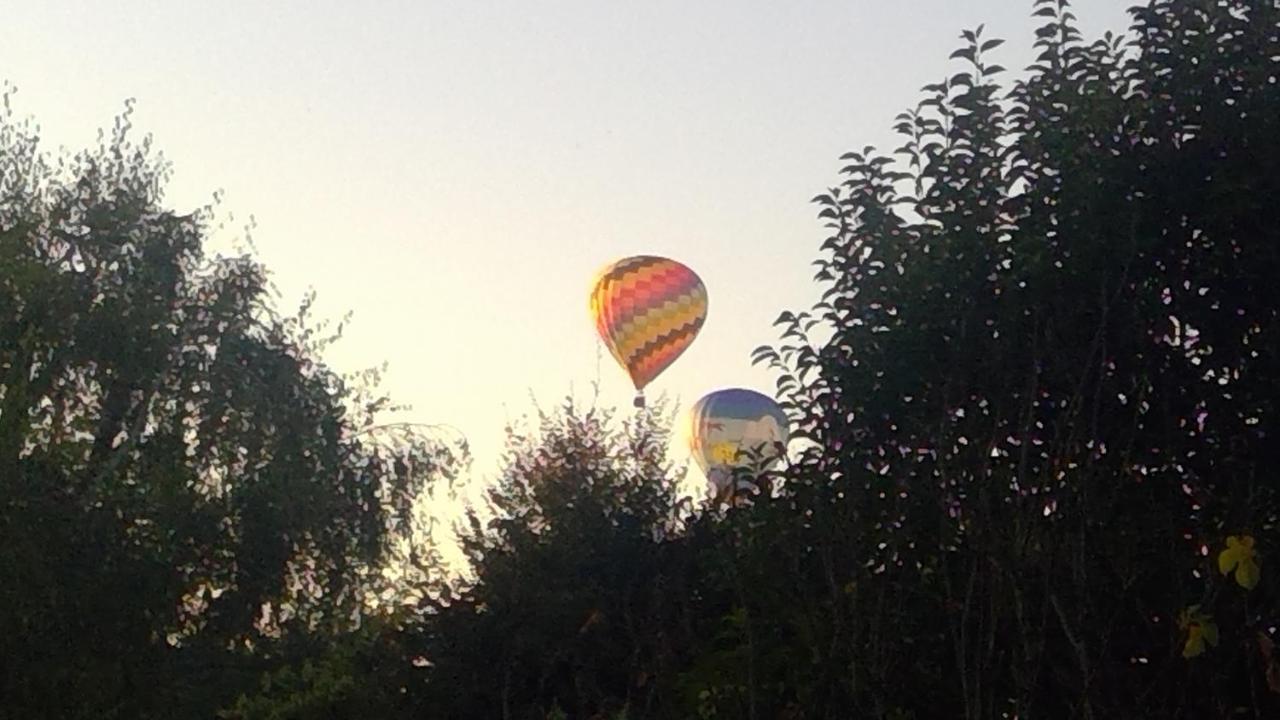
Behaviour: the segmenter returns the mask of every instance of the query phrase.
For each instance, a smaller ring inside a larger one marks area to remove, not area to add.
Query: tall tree
[[[828,290],[812,313],[783,314],[784,346],[760,348],[756,359],[780,369],[779,387],[810,447],[795,469],[783,498],[805,512],[805,540],[794,547],[800,582],[816,590],[810,613],[833,640],[811,650],[817,683],[804,717],[839,717],[852,707],[872,716],[927,716],[934,707],[958,707],[965,717],[1210,717],[1277,713],[1277,671],[1270,640],[1277,609],[1267,573],[1258,581],[1255,552],[1276,547],[1277,495],[1266,474],[1276,462],[1277,294],[1276,178],[1280,12],[1269,2],[1156,2],[1135,10],[1130,34],[1084,43],[1066,1],[1039,0],[1038,61],[1005,94],[991,54],[1001,42],[965,31],[959,72],[927,88],[920,106],[898,117],[899,161],[869,149],[845,155],[840,184],[815,198],[830,229],[816,277]]]
[[[0,715],[18,717],[206,717],[248,684],[290,638],[346,629],[362,617],[377,570],[415,527],[414,501],[430,481],[453,468],[450,448],[426,435],[375,426],[388,401],[375,392],[376,373],[343,378],[319,362],[319,350],[337,336],[299,316],[283,317],[268,302],[266,272],[249,257],[210,257],[202,250],[213,208],[182,215],[163,205],[167,167],[151,153],[149,140],[133,141],[127,111],[100,147],[68,159],[45,156],[32,127],[13,118],[6,89],[0,124],[0,578]]]

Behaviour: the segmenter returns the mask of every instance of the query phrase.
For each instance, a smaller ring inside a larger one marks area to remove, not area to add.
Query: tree
[[[784,345],[757,350],[756,360],[773,365],[801,436],[810,442],[780,499],[804,514],[793,545],[793,581],[811,592],[795,625],[832,642],[796,647],[813,657],[813,681],[804,717],[843,717],[850,707],[870,716],[928,716],[935,707],[960,707],[965,717],[1220,717],[1243,711],[1266,717],[1279,709],[1270,639],[1277,608],[1266,570],[1225,578],[1222,572],[1276,545],[1275,443],[1268,436],[1277,411],[1277,243],[1275,191],[1278,25],[1280,13],[1268,3],[1155,2],[1134,10],[1131,34],[1084,44],[1066,2],[1037,1],[1039,60],[1004,94],[990,53],[1002,42],[965,31],[960,72],[925,88],[925,100],[898,118],[900,162],[869,149],[845,154],[840,184],[815,198],[830,231],[816,275],[827,291],[812,313],[782,314]]]
[[[689,602],[684,543],[674,537],[681,523],[675,477],[665,457],[669,434],[657,411],[645,411],[616,428],[608,413],[567,404],[558,412],[540,413],[535,432],[510,430],[505,470],[482,507],[470,508],[461,537],[475,574],[468,589],[436,605],[424,620],[420,648],[430,671],[420,696],[424,713],[439,717],[545,718],[550,717],[652,717],[664,704],[678,650],[686,643],[675,619]]]
[[[0,692],[6,717],[208,717],[309,636],[338,633],[360,624],[380,568],[415,530],[414,500],[434,480],[454,470],[453,449],[428,435],[375,425],[389,401],[376,393],[376,372],[343,378],[318,361],[319,351],[339,335],[307,321],[307,303],[297,317],[282,316],[268,304],[266,271],[249,257],[208,257],[202,249],[214,208],[183,215],[165,208],[162,190],[169,170],[144,141],[132,141],[127,111],[100,148],[53,161],[42,153],[33,128],[13,119],[6,88],[0,124],[0,578]],[[429,556],[418,569],[433,572]]]

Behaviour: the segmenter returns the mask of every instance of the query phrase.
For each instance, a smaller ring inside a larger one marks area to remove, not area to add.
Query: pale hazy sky
[[[136,128],[149,133],[175,168],[168,202],[182,211],[204,204],[219,187],[238,225],[256,216],[255,243],[291,309],[309,286],[318,292],[317,313],[334,318],[355,311],[344,341],[329,351],[330,364],[348,371],[389,361],[386,386],[396,400],[416,406],[403,419],[454,424],[469,435],[482,477],[495,471],[504,422],[531,409],[530,392],[544,405],[557,404],[571,388],[585,399],[597,374],[597,341],[587,315],[589,284],[600,265],[626,255],[650,253],[676,257],[702,275],[711,297],[708,323],[691,349],[649,388],[650,397],[666,391],[686,408],[707,390],[742,385],[773,394],[773,377],[748,363],[750,349],[776,339],[770,322],[784,309],[801,309],[817,298],[810,264],[824,235],[809,199],[835,181],[840,153],[869,144],[892,149],[891,118],[920,99],[919,87],[958,70],[947,58],[963,30],[986,22],[986,35],[1010,40],[995,55],[1013,71],[1032,59],[1032,0],[856,0],[801,2],[594,1],[246,2],[4,0],[0,77],[19,87],[14,110],[41,123],[48,149],[86,147],[133,96]],[[1127,0],[1081,0],[1075,9],[1088,38],[1127,26]],[[599,367],[603,403],[628,408],[634,392],[606,352]]]

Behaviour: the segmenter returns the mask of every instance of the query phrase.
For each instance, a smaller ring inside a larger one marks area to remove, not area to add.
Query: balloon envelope
[[[611,263],[599,272],[592,292],[590,306],[598,333],[614,357],[630,376],[636,389],[640,391],[669,366],[689,347],[705,322],[708,304],[706,288],[697,274],[681,263],[665,258],[653,256],[634,256]]]
[[[718,486],[728,482],[735,470],[742,468],[763,469],[777,460],[781,455],[789,437],[789,425],[786,416],[774,400],[760,393],[748,389],[734,388],[711,392],[695,403],[690,412],[689,439],[692,454],[712,483]]]

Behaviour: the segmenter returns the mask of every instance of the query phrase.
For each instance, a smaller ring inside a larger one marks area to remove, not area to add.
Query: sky
[[[893,149],[892,117],[919,101],[921,87],[959,69],[947,56],[961,43],[959,33],[985,22],[984,36],[1009,40],[994,56],[1013,71],[1033,59],[1032,0],[675,1],[491,0],[243,1],[115,0],[111,3],[4,0],[0,79],[18,87],[13,109],[38,121],[48,151],[83,149],[135,97],[134,128],[150,135],[174,168],[166,202],[179,211],[206,205],[217,190],[234,229],[254,218],[253,242],[289,310],[314,289],[316,316],[336,319],[353,312],[344,337],[325,357],[340,372],[388,363],[384,389],[414,409],[392,419],[453,425],[467,436],[475,455],[473,476],[481,481],[496,474],[505,425],[571,394],[588,403],[598,381],[600,405],[629,409],[634,390],[597,339],[587,309],[591,282],[600,266],[627,255],[658,254],[681,260],[701,275],[709,292],[709,319],[693,346],[647,389],[650,397],[665,393],[683,409],[713,389],[745,386],[773,395],[774,376],[750,365],[750,350],[777,339],[771,324],[781,311],[805,309],[818,298],[811,263],[825,234],[809,198],[838,182],[839,154],[868,145]],[[1127,0],[1079,0],[1074,7],[1087,40],[1127,26]],[[231,230],[213,240],[230,248]]]

